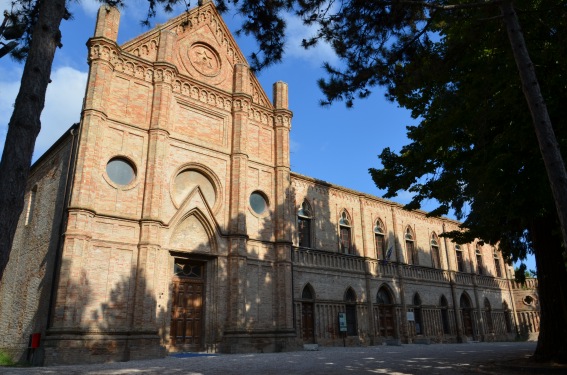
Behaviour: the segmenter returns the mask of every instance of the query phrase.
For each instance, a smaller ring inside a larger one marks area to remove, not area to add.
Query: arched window
[[[387,256],[385,240],[385,234],[384,225],[380,219],[378,219],[375,224],[374,230],[376,246],[376,258],[379,259],[386,260]]]
[[[484,304],[485,312],[488,331],[489,333],[493,333],[494,332],[494,328],[492,316],[492,311],[491,306],[489,300],[485,297]]]
[[[413,298],[415,326],[415,331],[416,335],[420,335],[424,334],[421,305],[422,304],[421,299],[418,293],[416,293]]]
[[[344,298],[346,303],[345,308],[346,312],[347,332],[347,336],[357,336],[357,330],[356,307],[356,299],[357,301],[356,295],[353,289],[349,287],[345,293],[345,297]]]
[[[351,239],[351,221],[346,210],[343,210],[340,216],[339,223],[340,248],[340,252],[347,254],[353,254],[352,244]]]
[[[307,284],[304,288],[302,292],[302,299],[313,300],[314,298],[314,293],[312,288],[310,284]]]
[[[26,209],[25,226],[29,225],[32,220],[33,215],[36,202],[36,197],[38,189],[38,185],[34,185],[30,192],[27,207]]]
[[[456,244],[458,245],[455,245],[455,250],[457,266],[457,270],[460,272],[465,272],[464,261],[464,253],[460,245]]]
[[[442,295],[440,301],[441,312],[441,316],[443,331],[444,334],[450,334],[449,315],[448,308],[448,304],[447,300],[444,295]]]
[[[475,252],[476,256],[477,268],[477,274],[482,275],[483,273],[483,269],[482,250],[482,246],[479,242],[478,244],[477,242]]]
[[[406,248],[408,263],[411,264],[418,265],[418,258],[417,249],[415,245],[414,235],[412,229],[408,226],[406,229],[405,234],[405,238]]]
[[[381,287],[377,294],[377,302],[378,304],[391,305],[392,303],[392,299],[390,295],[390,294],[385,287]]]
[[[311,230],[312,210],[310,205],[308,201],[304,200],[298,212],[298,232],[299,240],[298,245],[301,247],[311,247]]]
[[[395,337],[394,314],[394,304],[392,296],[390,292],[386,286],[382,286],[378,291],[376,296],[378,307],[378,325],[379,335],[382,337]]]
[[[502,277],[502,273],[499,255],[497,250],[495,249],[493,253],[495,269],[496,271],[496,276],[500,278]]]
[[[432,232],[430,243],[431,251],[432,263],[433,267],[439,269],[441,268],[439,240],[436,234]]]

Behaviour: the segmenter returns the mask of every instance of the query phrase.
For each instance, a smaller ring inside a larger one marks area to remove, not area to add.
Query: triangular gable
[[[243,63],[248,65],[246,59],[213,3],[209,2],[201,6],[196,7],[141,35],[121,46],[123,51],[149,62],[157,62],[161,33],[166,30],[173,32],[176,36],[176,43],[174,47],[174,61],[180,74],[191,77],[207,84],[229,92],[233,92],[233,75],[234,65]],[[254,75],[250,73],[250,83],[253,103],[269,108],[273,108],[270,100]]]

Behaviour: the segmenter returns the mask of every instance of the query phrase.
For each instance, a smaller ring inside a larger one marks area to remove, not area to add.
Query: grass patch
[[[0,366],[13,366],[17,363],[14,362],[9,354],[5,352],[0,350]]]

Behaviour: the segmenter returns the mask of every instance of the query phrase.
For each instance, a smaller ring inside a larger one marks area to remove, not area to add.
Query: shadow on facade
[[[154,295],[147,287],[147,279],[142,271],[138,271],[133,267],[124,275],[109,274],[104,277],[105,269],[81,269],[74,279],[61,279],[57,304],[54,310],[52,321],[44,340],[44,362],[49,365],[64,363],[94,363],[163,357],[165,353],[160,332],[169,315],[167,306],[159,305]],[[68,265],[63,262],[62,270],[68,269]],[[95,277],[88,278],[93,272],[98,273]]]
[[[32,344],[41,343],[45,336],[48,323],[51,301],[54,296],[53,290],[55,270],[58,266],[58,251],[60,247],[62,227],[65,223],[63,219],[66,203],[68,184],[67,166],[69,166],[74,139],[66,134],[52,147],[57,151],[40,159],[34,167],[26,188],[25,207],[21,215],[10,257],[0,288],[0,325],[2,332],[0,340],[0,349],[9,353],[15,362],[37,364],[43,361],[43,345],[31,350]],[[32,336],[37,339],[32,341]]]

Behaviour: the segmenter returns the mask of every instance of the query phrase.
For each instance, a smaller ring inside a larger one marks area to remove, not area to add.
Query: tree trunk
[[[20,89],[15,102],[14,109],[10,121],[0,166],[0,281],[8,261],[18,221],[24,205],[24,194],[28,177],[36,139],[41,127],[40,118],[44,106],[46,90],[50,79],[52,65],[56,49],[60,43],[61,36],[59,28],[61,21],[65,14],[65,0],[41,0],[39,7],[39,17],[33,30],[31,42],[22,77]]]
[[[512,1],[502,1],[500,5],[501,12],[507,27],[507,31],[521,80],[525,97],[529,107],[539,147],[545,166],[550,183],[560,224],[563,241],[567,245],[567,173],[557,140],[552,126],[547,107],[543,98],[535,72],[534,66],[530,58]]]
[[[538,288],[540,311],[540,332],[534,357],[536,361],[555,361],[567,364],[567,271],[564,265],[562,240],[559,235],[553,233],[557,225],[556,219],[545,219],[535,220],[533,225],[532,234],[538,278]]]

